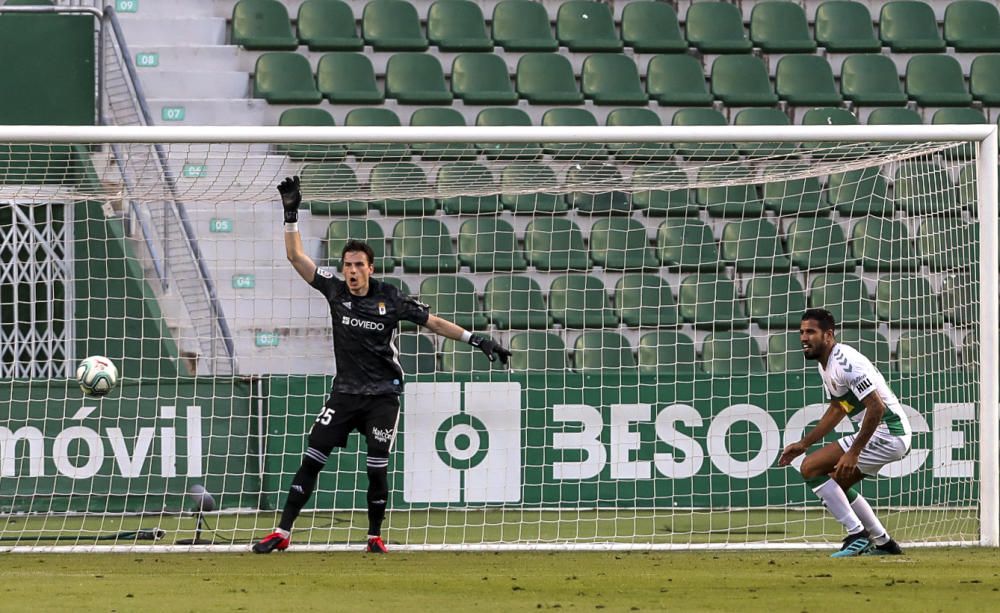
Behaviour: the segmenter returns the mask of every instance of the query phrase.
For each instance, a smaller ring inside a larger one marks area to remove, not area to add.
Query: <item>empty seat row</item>
[[[620,51],[625,45],[639,52],[684,52],[691,46],[704,53],[749,53],[753,47],[776,53],[814,52],[818,45],[835,52],[852,51],[878,52],[885,45],[895,52],[943,51],[949,45],[960,51],[1000,51],[1000,16],[994,4],[975,0],[959,0],[947,6],[942,37],[932,9],[923,2],[908,0],[889,2],[881,7],[878,38],[868,8],[859,2],[835,0],[821,4],[815,14],[815,37],[811,34],[804,9],[795,2],[765,1],[754,4],[747,32],[738,6],[724,2],[692,2],[685,15],[683,36],[675,9],[667,2],[633,1],[623,7],[619,34],[609,5],[596,1],[570,0],[559,5],[553,34],[546,7],[541,3],[507,0],[495,4],[489,33],[480,6],[468,0],[441,0],[430,5],[426,21],[426,36],[415,6],[403,0],[371,0],[362,11],[360,37],[350,5],[340,0],[305,0],[297,13],[297,35],[292,29],[286,7],[278,0],[240,0],[234,7],[232,18],[232,43],[251,49],[295,49],[301,42],[313,50],[359,50],[366,44],[378,50],[424,50],[433,44],[443,51],[464,50],[490,51],[497,45],[509,51],[554,51],[561,45],[572,51]]]
[[[793,266],[803,271],[852,271],[859,265],[867,272],[914,272],[924,265],[935,271],[958,271],[975,265],[979,234],[976,225],[950,218],[932,218],[921,223],[915,247],[902,223],[875,217],[863,218],[854,225],[850,243],[846,239],[839,224],[825,218],[803,218],[790,223],[785,241],[780,238],[774,225],[759,219],[730,223],[724,226],[721,243],[717,244],[709,228],[698,219],[668,219],[659,226],[655,247],[647,239],[646,228],[634,218],[601,219],[591,228],[589,253],[577,224],[565,218],[542,218],[531,222],[525,231],[523,252],[511,226],[502,219],[487,217],[467,220],[460,228],[457,253],[447,228],[437,219],[411,219],[399,221],[393,229],[391,258],[385,254],[385,238],[380,226],[372,220],[342,220],[331,222],[327,232],[329,258],[336,261],[344,242],[354,237],[372,242],[379,260],[376,270],[390,272],[398,265],[408,272],[454,272],[464,265],[474,272],[501,272],[526,270],[530,265],[539,271],[587,271],[594,265],[609,270],[653,270],[661,267],[680,272],[716,272],[729,265],[739,272],[778,273],[791,271]]]
[[[697,216],[702,208],[712,217],[761,216],[767,210],[781,216],[825,215],[833,209],[846,216],[891,215],[897,210],[913,215],[934,214],[956,216],[975,203],[974,165],[964,165],[956,184],[945,169],[933,162],[908,162],[895,169],[891,193],[888,181],[875,167],[831,174],[824,188],[817,177],[769,182],[758,186],[750,174],[745,177],[747,184],[701,188],[673,187],[689,179],[674,163],[656,162],[636,167],[627,182],[616,165],[591,162],[571,165],[560,180],[551,166],[538,162],[513,162],[504,166],[498,179],[488,167],[472,161],[445,162],[438,168],[433,189],[423,168],[414,162],[378,162],[371,168],[367,190],[363,189],[353,169],[345,163],[306,163],[301,171],[307,207],[318,215],[363,216],[370,206],[389,216],[432,216],[439,207],[448,215],[491,215],[507,209],[515,214],[560,214],[572,209],[587,215],[626,215],[637,209],[650,216]],[[742,177],[733,170],[699,169],[696,180],[704,184]],[[436,198],[425,196],[433,191],[443,194]],[[566,193],[551,192],[565,187]]]
[[[433,311],[468,328],[482,329],[489,323],[501,329],[544,329],[556,323],[566,328],[636,327],[672,327],[687,323],[701,329],[745,329],[752,322],[765,329],[795,328],[803,311],[808,307],[827,308],[843,326],[874,327],[885,321],[900,326],[939,326],[946,322],[962,327],[976,322],[980,290],[970,273],[950,275],[942,284],[940,292],[934,292],[927,279],[920,275],[892,273],[878,278],[873,302],[861,279],[856,274],[826,273],[813,275],[806,291],[796,275],[778,274],[751,277],[746,283],[744,297],[739,296],[735,283],[725,275],[713,272],[688,275],[681,280],[676,300],[669,282],[651,273],[626,273],[615,283],[613,308],[603,282],[596,277],[574,273],[557,276],[549,287],[547,303],[537,280],[527,275],[494,275],[486,283],[481,308],[472,282],[466,277],[451,275],[430,276],[422,282],[418,293],[421,300],[431,305]],[[408,294],[412,290],[397,279],[386,277]]]
[[[371,60],[359,52],[330,52],[320,58],[315,77],[308,59],[296,53],[273,52],[260,55],[254,69],[254,95],[276,104],[316,104],[324,98],[335,104],[377,104],[390,97],[404,104],[451,104],[454,98],[469,104],[516,104],[520,98],[532,104],[582,104],[586,98],[599,105],[647,105],[651,100],[667,106],[710,106],[717,101],[729,106],[776,106],[781,100],[793,105],[838,105],[846,99],[863,106],[902,106],[910,100],[929,106],[969,106],[974,98],[983,102],[1000,98],[1000,55],[981,56],[972,62],[969,92],[959,61],[947,55],[916,55],[907,62],[904,92],[892,58],[877,54],[851,55],[844,61],[839,89],[828,60],[816,55],[787,55],[778,60],[773,87],[764,60],[754,55],[721,55],[714,60],[707,83],[700,61],[691,55],[655,55],[648,61],[644,88],[635,60],[622,54],[593,54],[583,61],[579,87],[570,60],[556,53],[527,53],[519,59],[513,85],[504,58],[488,53],[464,53],[452,60],[450,90],[438,57],[425,53],[397,53],[387,61],[384,92],[379,88]]]
[[[641,335],[635,352],[623,335],[610,331],[591,331],[580,334],[573,344],[572,354],[568,353],[564,341],[555,334],[538,331],[521,332],[512,336],[509,343],[512,351],[510,367],[513,372],[535,372],[573,370],[583,373],[631,372],[642,375],[670,375],[700,373],[712,375],[735,375],[800,372],[814,367],[805,360],[797,333],[775,334],[768,337],[766,359],[762,354],[756,340],[744,332],[714,332],[706,335],[699,360],[693,340],[685,333],[661,330]],[[970,332],[964,339],[961,360],[951,337],[939,331],[906,331],[900,336],[896,350],[896,359],[892,361],[888,341],[874,330],[846,330],[838,332],[838,340],[858,349],[885,371],[894,370],[904,373],[938,372],[962,367],[975,368],[977,341]],[[400,360],[406,374],[429,374],[437,371],[462,373],[493,370],[501,367],[489,362],[483,354],[464,344],[446,339],[442,344],[440,367],[436,363],[437,352],[432,341],[425,335],[406,333],[399,337]]]

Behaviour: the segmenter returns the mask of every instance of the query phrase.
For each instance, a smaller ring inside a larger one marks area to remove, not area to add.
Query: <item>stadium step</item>
[[[150,70],[142,72],[140,77],[145,94],[149,98],[169,96],[187,97],[191,99],[211,99],[249,97],[251,86],[248,73],[240,71],[162,71]]]
[[[121,25],[130,49],[136,45],[178,45],[182,44],[221,45],[226,44],[226,20],[222,18],[174,18],[170,19],[140,18],[123,19]]]

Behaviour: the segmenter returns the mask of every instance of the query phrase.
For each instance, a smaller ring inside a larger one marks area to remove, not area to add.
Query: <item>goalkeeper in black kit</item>
[[[329,397],[312,427],[302,462],[292,481],[278,527],[252,547],[256,554],[288,549],[293,523],[312,494],[319,473],[333,448],[346,446],[348,435],[355,429],[365,436],[367,445],[367,503],[369,524],[367,552],[387,553],[381,532],[388,496],[387,466],[396,431],[404,374],[396,357],[398,353],[394,344],[400,320],[413,322],[445,337],[466,342],[483,351],[490,360],[506,364],[511,352],[488,337],[472,334],[453,323],[430,314],[427,306],[403,294],[393,286],[371,278],[374,268],[374,252],[367,243],[351,240],[345,246],[342,253],[342,280],[336,277],[333,270],[318,266],[304,253],[297,223],[301,196],[298,177],[287,178],[278,185],[284,211],[284,237],[287,258],[301,277],[328,300],[332,318],[336,374]]]

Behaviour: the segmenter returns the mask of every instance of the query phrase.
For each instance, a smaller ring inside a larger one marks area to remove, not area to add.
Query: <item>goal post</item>
[[[516,354],[510,369],[498,369],[473,351],[403,324],[397,339],[407,387],[390,467],[390,498],[385,534],[390,547],[415,550],[791,548],[829,546],[843,535],[795,470],[776,466],[779,452],[819,419],[826,403],[818,376],[797,345],[798,322],[805,307],[828,307],[838,318],[838,335],[876,363],[903,404],[915,431],[912,453],[859,487],[903,546],[1000,545],[1000,399],[997,126],[488,127],[390,128],[0,126],[0,406],[10,407],[0,426],[0,551],[239,551],[272,529],[334,372],[329,305],[285,261],[276,183],[293,174],[302,175],[304,204],[300,225],[306,250],[318,265],[336,267],[346,238],[366,238],[377,253],[376,273],[463,326],[495,337]],[[364,446],[353,434],[347,449],[332,454],[292,537],[296,550],[355,548],[366,531]],[[104,400],[85,399],[70,379],[77,361],[92,354],[106,355],[119,366],[120,386]]]

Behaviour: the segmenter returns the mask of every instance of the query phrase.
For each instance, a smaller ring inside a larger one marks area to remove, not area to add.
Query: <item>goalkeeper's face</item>
[[[810,319],[806,319],[801,322],[800,327],[800,339],[805,357],[811,360],[819,360],[829,353],[832,349],[835,343],[833,330],[823,331],[818,321]]]
[[[352,251],[344,254],[342,266],[342,274],[350,292],[356,295],[363,295],[367,294],[370,276],[374,271],[374,267],[373,263],[368,261],[367,255],[363,252],[359,251]]]

